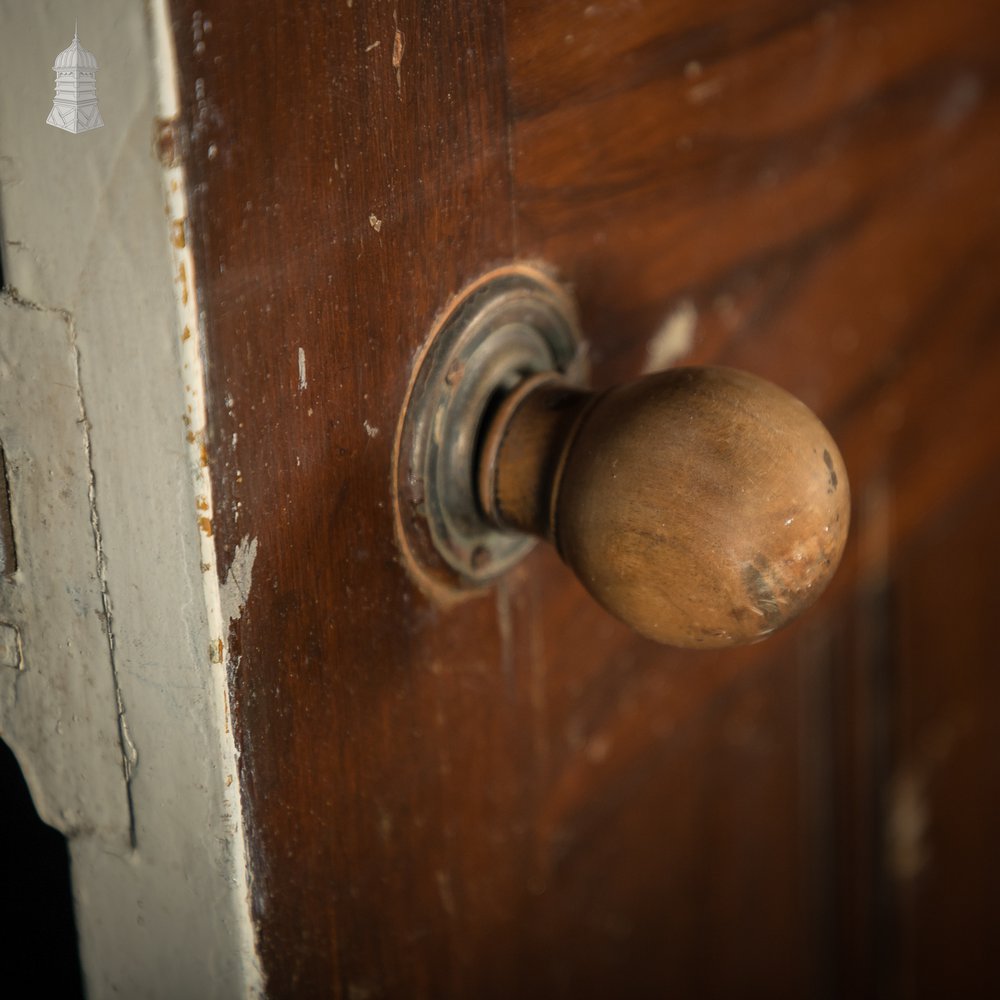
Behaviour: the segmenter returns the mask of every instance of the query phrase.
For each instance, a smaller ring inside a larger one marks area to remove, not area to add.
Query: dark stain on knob
[[[829,450],[824,449],[823,454],[823,458],[824,462],[827,467],[829,474],[830,485],[829,492],[833,492],[837,489],[838,483],[838,476],[834,467],[833,460]]]
[[[755,564],[748,563],[745,567],[743,573],[749,604],[760,616],[764,627],[759,629],[760,636],[771,633],[780,624],[783,616],[782,605],[777,599],[772,584],[768,582],[769,570],[766,560],[762,556],[758,556]],[[746,617],[746,609],[744,605],[733,609],[733,615],[738,621]]]

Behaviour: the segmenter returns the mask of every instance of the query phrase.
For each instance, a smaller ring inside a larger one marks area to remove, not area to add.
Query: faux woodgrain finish
[[[191,226],[212,396],[209,459],[218,502],[213,532],[224,568],[243,537],[258,539],[252,591],[232,632],[231,688],[246,791],[262,958],[271,996],[866,996],[949,979],[984,960],[976,925],[952,927],[947,948],[935,952],[934,904],[952,883],[968,892],[975,921],[993,912],[968,877],[996,863],[977,831],[995,829],[977,810],[1000,795],[995,771],[976,765],[983,716],[949,712],[952,784],[927,786],[928,850],[910,880],[899,882],[886,847],[899,768],[912,766],[906,714],[937,696],[949,705],[992,696],[981,670],[949,671],[955,630],[978,637],[957,647],[973,658],[990,655],[979,602],[945,601],[937,577],[963,573],[973,594],[994,586],[971,535],[927,527],[960,523],[981,496],[1000,455],[998,317],[1000,110],[1000,12],[991,0],[808,4],[784,0],[660,3],[304,3],[293,9],[173,0],[185,111],[180,124],[193,191]],[[792,391],[832,424],[853,484],[856,533],[827,598],[786,632],[747,650],[686,654],[637,639],[598,609],[554,556],[540,551],[488,595],[445,610],[411,585],[393,544],[389,497],[391,438],[413,359],[437,311],[475,275],[512,258],[547,260],[575,287],[598,385],[629,380],[649,363],[654,335],[672,322],[692,339],[683,361],[744,367]]]

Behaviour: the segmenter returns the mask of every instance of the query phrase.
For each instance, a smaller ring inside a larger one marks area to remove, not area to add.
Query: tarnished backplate
[[[397,430],[394,454],[394,501],[398,539],[411,571],[425,589],[444,597],[487,584],[521,558],[535,542],[523,534],[500,531],[484,518],[475,490],[479,448],[484,427],[503,398],[528,375],[555,369],[573,382],[584,382],[587,368],[572,299],[550,276],[530,265],[512,265],[488,273],[456,298],[437,322],[417,362]]]

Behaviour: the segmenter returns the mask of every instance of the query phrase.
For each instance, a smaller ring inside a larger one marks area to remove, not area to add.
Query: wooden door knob
[[[446,598],[488,583],[523,555],[535,537],[549,541],[599,603],[644,636],[673,645],[700,649],[754,642],[790,621],[816,600],[834,573],[845,547],[850,515],[849,487],[842,458],[828,431],[804,404],[773,384],[748,373],[720,367],[680,368],[658,372],[599,393],[584,388],[585,368],[572,300],[550,277],[519,265],[489,274],[454,302],[441,321],[416,368],[396,440],[396,512],[398,537],[418,580]]]
[[[843,461],[827,430],[805,405],[779,387],[748,373],[717,367],[665,370],[598,394],[577,389],[551,373],[532,376],[507,397],[486,430],[478,472],[479,497],[487,517],[499,527],[534,534],[551,542],[590,592],[605,608],[647,637],[677,646],[708,647],[753,642],[791,620],[818,597],[834,572],[844,548],[849,520],[849,491]]]

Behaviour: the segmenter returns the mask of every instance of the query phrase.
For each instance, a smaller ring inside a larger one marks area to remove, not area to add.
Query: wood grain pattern
[[[800,788],[801,835],[816,853],[799,874],[811,904],[807,994],[832,996],[917,991],[923,965],[968,983],[983,960],[960,942],[979,936],[971,921],[956,921],[944,960],[908,942],[909,900],[897,894],[886,852],[894,762],[886,734],[907,706],[885,693],[890,662],[905,672],[913,663],[896,652],[913,627],[890,614],[913,540],[930,518],[946,522],[1000,459],[999,422],[984,419],[1000,386],[997,269],[1000,203],[988,179],[1000,154],[996,50],[1000,18],[991,4],[968,2],[943,15],[929,4],[826,5],[732,4],[702,8],[652,4],[618,18],[608,5],[551,8],[509,3],[514,127],[515,190],[520,250],[556,261],[576,287],[600,378],[609,384],[643,367],[664,320],[696,316],[687,363],[727,363],[754,370],[797,393],[829,420],[844,454],[857,502],[855,538],[825,604],[826,622],[814,615],[792,640],[817,643],[805,659],[771,648],[787,684],[806,678],[800,720],[812,729],[804,747],[814,784]],[[978,800],[997,796],[989,768],[968,767],[964,793],[949,804],[957,815],[978,815]],[[923,623],[946,649],[964,614],[954,607],[951,619],[926,614]],[[961,562],[971,588],[990,593],[989,571],[970,554]],[[944,883],[963,865],[953,854],[937,871]],[[971,852],[963,864],[994,867],[985,854]],[[933,668],[947,673],[952,657],[942,652]],[[902,978],[900,948],[913,964]],[[933,878],[933,860],[916,880]],[[972,893],[980,915],[985,896]]]
[[[448,616],[428,605],[409,583],[394,547],[388,491],[391,439],[412,360],[438,309],[492,261],[512,256],[501,23],[485,6],[404,3],[376,8],[311,4],[283,11],[201,2],[174,7],[186,89],[201,301],[205,304],[213,437],[210,448],[218,505],[213,531],[224,568],[241,538],[256,538],[255,584],[233,638],[232,686],[253,835],[254,899],[269,990],[274,996],[462,993],[470,978],[487,974],[474,958],[487,951],[496,921],[510,919],[523,883],[524,834],[507,830],[504,818],[519,813],[534,772],[528,749],[507,739],[525,710],[516,686],[497,699],[496,665],[503,644],[492,595]],[[210,27],[203,52],[194,52],[189,31],[195,11]],[[499,834],[466,842],[465,830],[484,827]]]
[[[886,845],[894,922],[899,931],[891,984],[900,995],[930,998],[947,992],[986,997],[1000,991],[1000,973],[994,960],[995,930],[1000,924],[1000,867],[992,857],[1000,832],[1000,758],[995,749],[995,711],[1000,702],[1000,690],[994,625],[1000,614],[1000,594],[978,567],[995,567],[1000,554],[996,520],[1000,504],[1000,472],[997,466],[947,515],[927,521],[899,570],[894,607],[899,639],[889,681],[893,723],[889,734],[891,769],[887,792]],[[959,624],[948,632],[940,626],[941,621]]]
[[[984,715],[963,705],[996,697],[985,671],[992,572],[963,519],[987,532],[1000,439],[993,413],[1000,376],[1000,188],[999,9],[989,0],[808,4],[783,0],[659,3],[304,3],[289,11],[210,0],[172,0],[184,95],[183,129],[193,193],[191,224],[212,396],[209,454],[219,511],[212,529],[224,568],[243,537],[258,539],[253,588],[232,636],[231,685],[252,838],[255,904],[268,989],[273,996],[897,996],[981,971],[992,897],[970,883],[970,872],[991,871],[997,774],[981,764]],[[547,260],[576,288],[598,385],[628,380],[649,363],[654,335],[672,323],[692,338],[684,361],[745,367],[798,395],[832,424],[853,482],[856,532],[828,597],[784,634],[744,651],[666,652],[611,621],[552,554],[539,551],[491,593],[446,610],[427,602],[398,563],[389,513],[389,447],[412,360],[438,309],[472,277],[511,258]],[[915,767],[922,775],[928,849],[912,877],[899,880],[886,847],[894,803]],[[924,722],[956,734],[929,771]],[[968,920],[946,908],[951,928],[934,916],[950,885],[969,901]],[[942,591],[944,577],[962,576],[968,590]],[[196,14],[205,26],[200,51],[190,30]]]

